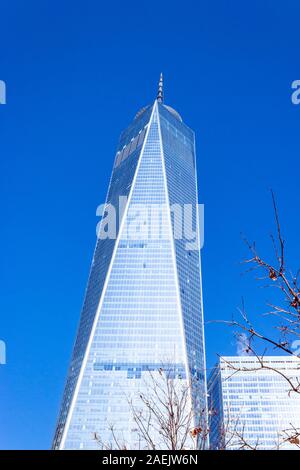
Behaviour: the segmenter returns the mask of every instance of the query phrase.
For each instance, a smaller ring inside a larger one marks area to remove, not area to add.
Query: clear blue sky
[[[7,343],[7,366],[0,366],[0,448],[49,448],[51,442],[69,360],[77,326],[95,240],[96,208],[105,198],[118,136],[140,107],[154,101],[159,73],[164,71],[166,103],[176,108],[196,132],[197,144],[200,202],[205,204],[205,244],[202,254],[205,319],[231,318],[244,295],[249,314],[256,316],[266,310],[264,303],[271,295],[271,291],[258,289],[252,275],[240,276],[244,269],[239,263],[248,253],[240,237],[241,231],[256,240],[263,253],[271,253],[269,235],[273,227],[272,207],[268,191],[271,186],[276,193],[290,261],[293,268],[300,266],[299,229],[299,143],[300,107],[291,104],[291,81],[300,79],[299,58],[299,29],[300,5],[298,0],[206,1],[122,1],[102,2],[94,0],[36,1],[3,0],[1,5],[0,54],[0,78],[7,82],[7,105],[0,106],[1,204],[1,259],[0,338]],[[208,324],[206,330],[208,367],[212,366],[218,353],[226,354],[235,353],[234,339],[226,327]]]

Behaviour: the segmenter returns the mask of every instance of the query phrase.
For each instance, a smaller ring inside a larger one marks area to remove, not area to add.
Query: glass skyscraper
[[[191,405],[194,409],[195,423],[206,408],[206,385],[199,235],[199,220],[194,132],[183,123],[179,114],[163,102],[162,75],[154,104],[141,109],[127,129],[121,134],[117,149],[104,212],[94,253],[78,330],[64,392],[53,444],[53,449],[95,449],[100,448],[94,438],[95,433],[113,448],[112,426],[129,448],[143,447],[143,442],[138,444],[128,398],[134,399],[145,386],[145,379],[149,372],[156,373],[165,363],[175,379],[191,385]],[[181,225],[191,225],[188,235],[176,236],[176,210],[187,216]],[[108,236],[107,215],[116,213],[115,236]],[[190,233],[195,235],[194,244]],[[141,212],[145,220],[141,222]]]
[[[232,450],[256,448],[262,450],[280,449],[299,450],[298,446],[288,437],[295,435],[293,428],[300,430],[300,393],[290,392],[291,388],[287,378],[295,385],[299,384],[300,376],[300,359],[292,356],[265,356],[263,360],[264,368],[255,356],[235,356],[233,357],[222,357],[210,375],[208,383],[209,408],[212,413],[210,428],[210,448],[215,449],[223,449]]]

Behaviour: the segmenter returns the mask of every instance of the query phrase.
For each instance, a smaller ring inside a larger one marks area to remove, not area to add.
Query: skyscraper
[[[96,432],[102,441],[113,447],[112,426],[130,449],[144,444],[137,442],[128,397],[133,399],[144,386],[148,372],[156,373],[164,363],[176,380],[191,384],[191,403],[196,419],[206,407],[205,365],[199,236],[199,221],[194,132],[183,123],[179,113],[163,103],[163,84],[161,75],[157,96],[153,104],[142,108],[129,126],[121,135],[117,149],[105,207],[90,271],[79,327],[67,378],[53,445],[54,449],[88,449],[99,448],[93,437]],[[115,214],[116,227],[111,229]]]
[[[262,450],[291,449],[296,450],[300,448],[289,437],[295,436],[293,428],[300,430],[300,395],[294,392],[290,393],[291,387],[287,379],[297,385],[300,379],[300,359],[292,356],[264,356],[263,361],[264,367],[262,368],[258,358],[254,356],[237,356],[235,357],[222,357],[212,372],[208,381],[209,407],[213,412],[210,427],[210,445],[212,449],[224,449],[230,450],[258,448]]]

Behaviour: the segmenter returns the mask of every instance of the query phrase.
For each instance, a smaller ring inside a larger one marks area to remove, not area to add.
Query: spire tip
[[[161,103],[163,102],[163,75],[164,74],[160,73],[160,77],[158,86],[157,101]]]

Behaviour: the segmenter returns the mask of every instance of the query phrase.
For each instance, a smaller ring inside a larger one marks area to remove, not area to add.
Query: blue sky
[[[263,254],[271,255],[270,233],[274,228],[269,188],[273,188],[276,194],[291,267],[295,269],[300,266],[299,229],[299,141],[300,107],[291,103],[291,82],[300,78],[299,61],[299,22],[300,6],[298,0],[206,1],[99,2],[95,0],[77,1],[3,1],[1,5],[0,54],[0,78],[7,83],[7,105],[0,106],[1,204],[2,227],[0,233],[1,259],[0,338],[7,343],[7,365],[0,367],[0,448],[49,449],[78,321],[95,240],[96,206],[104,201],[112,167],[114,152],[120,132],[131,120],[139,108],[154,100],[159,73],[163,71],[165,78],[165,101],[179,111],[185,120],[196,132],[200,203],[205,203],[205,244],[202,254],[205,317],[207,321],[232,317],[244,296],[248,313],[265,327],[259,315],[266,311],[265,302],[271,298],[273,292],[258,288],[253,275],[240,275],[245,269],[240,263],[248,254],[240,235],[241,231],[256,241]],[[234,354],[236,350],[232,333],[226,326],[209,323],[206,328],[208,368],[214,363],[217,353]]]

